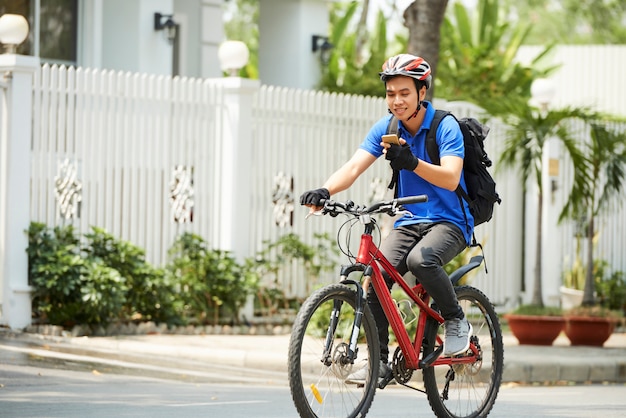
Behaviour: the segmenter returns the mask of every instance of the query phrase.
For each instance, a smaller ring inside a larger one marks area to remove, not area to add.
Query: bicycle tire
[[[288,360],[288,377],[292,398],[300,417],[365,417],[372,403],[378,379],[380,351],[376,325],[368,306],[364,304],[362,323],[359,335],[356,361],[345,364],[341,361],[348,345],[354,322],[354,313],[356,309],[357,292],[341,284],[331,284],[316,291],[304,302],[295,320],[290,338]],[[327,332],[329,328],[331,311],[335,299],[343,302],[333,338],[333,345],[329,362],[322,361]],[[363,386],[346,383],[346,377],[360,366],[361,359],[366,360],[368,374]]]
[[[469,286],[460,286],[455,289],[458,300],[473,328],[473,338],[476,338],[482,354],[482,360],[471,365],[426,367],[423,371],[423,378],[428,400],[435,415],[440,418],[486,417],[493,407],[498,394],[502,378],[504,364],[504,352],[501,328],[494,307],[485,295],[477,289]],[[427,331],[423,347],[425,357],[437,349],[436,337],[443,327],[431,326]]]

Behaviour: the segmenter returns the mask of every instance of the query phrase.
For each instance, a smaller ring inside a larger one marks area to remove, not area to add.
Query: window
[[[78,0],[3,0],[0,6],[0,15],[7,13],[19,14],[25,16],[29,22],[30,32],[27,41],[18,47],[17,53],[38,56],[44,61],[68,64],[76,64],[77,58]]]

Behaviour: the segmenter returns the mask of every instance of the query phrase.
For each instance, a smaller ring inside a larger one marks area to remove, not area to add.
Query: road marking
[[[179,407],[200,406],[214,406],[231,405],[250,404],[254,404],[269,403],[269,401],[264,401],[260,400],[258,401],[240,401],[218,402],[195,403],[185,404],[172,404],[166,406],[175,407]]]

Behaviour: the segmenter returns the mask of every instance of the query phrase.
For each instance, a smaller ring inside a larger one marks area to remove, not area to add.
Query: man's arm
[[[329,177],[322,188],[307,191],[300,196],[300,204],[310,208],[311,213],[318,211],[322,208],[321,201],[327,199],[332,195],[349,188],[360,175],[375,161],[377,157],[362,149],[358,149],[348,162],[347,162]]]
[[[436,186],[452,191],[456,189],[460,181],[461,174],[463,167],[463,160],[461,157],[453,156],[445,156],[440,159],[440,165],[431,164],[421,160],[420,161],[414,172],[422,178]]]
[[[331,195],[332,195],[347,189],[353,184],[360,175],[376,161],[376,157],[362,149],[357,149],[354,155],[344,165],[331,175],[325,183],[323,187],[327,189]]]

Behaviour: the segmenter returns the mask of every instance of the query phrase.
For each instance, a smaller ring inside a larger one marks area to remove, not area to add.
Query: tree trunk
[[[591,213],[589,220],[587,231],[587,236],[588,244],[587,249],[586,272],[584,289],[582,305],[588,306],[596,304],[594,295],[595,291],[595,285],[593,273],[594,268],[593,257],[593,241],[595,225],[594,224],[594,215]]]
[[[440,35],[440,27],[443,21],[448,0],[414,0],[407,8],[404,13],[404,24],[409,30],[408,48],[407,52],[422,57],[430,64],[434,81],[439,57]],[[427,92],[427,100],[431,100],[434,96],[434,84]]]
[[[537,213],[537,223],[536,230],[537,236],[535,261],[533,294],[531,304],[543,307],[542,282],[542,217],[543,197],[543,193],[541,190],[538,194]]]
[[[369,13],[369,0],[363,0],[362,10],[357,28],[357,34],[355,42],[356,60],[359,65],[363,63],[363,47],[366,41],[367,35],[367,17]]]

